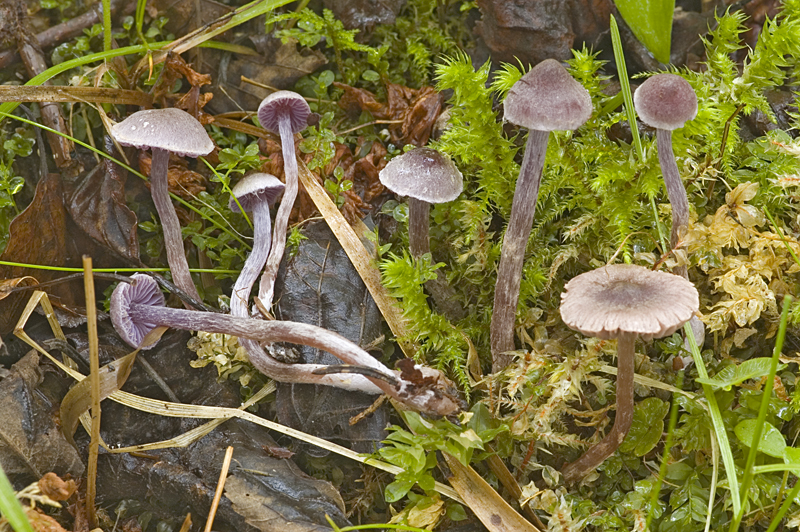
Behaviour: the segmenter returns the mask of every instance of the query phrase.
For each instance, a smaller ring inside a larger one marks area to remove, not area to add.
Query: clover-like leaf
[[[784,458],[784,452],[787,446],[784,438],[778,429],[768,422],[764,422],[763,432],[758,446],[758,450],[770,456],[778,458]],[[758,426],[758,420],[754,419],[747,419],[736,425],[734,432],[741,443],[748,447],[752,444],[754,434]]]

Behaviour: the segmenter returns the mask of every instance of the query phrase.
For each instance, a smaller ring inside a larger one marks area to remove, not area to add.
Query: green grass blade
[[[6,518],[15,532],[33,532],[33,529],[28,520],[22,507],[16,497],[13,487],[0,466],[0,515]]]
[[[725,427],[712,386],[704,384],[702,385],[713,427],[719,445],[724,467],[727,475],[732,506],[735,514],[739,513],[742,507],[739,484],[732,452]],[[708,374],[691,328],[688,322],[684,326],[684,331],[690,346],[691,354],[697,369],[700,378],[708,378]]]
[[[766,378],[762,399],[757,419],[756,427],[745,464],[743,478],[740,491],[746,495],[753,480],[754,476],[753,468],[758,451],[758,447],[760,442],[773,389],[774,379],[777,369],[780,355],[782,350],[788,323],[789,310],[792,299],[790,295],[784,297],[779,329],[776,337],[776,341],[772,356],[770,371]],[[728,532],[736,532],[743,517],[744,511],[744,504],[735,513]]]

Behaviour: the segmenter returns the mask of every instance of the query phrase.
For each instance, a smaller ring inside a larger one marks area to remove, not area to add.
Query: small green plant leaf
[[[800,449],[792,447],[787,446],[784,450],[783,456],[785,463],[790,464],[794,466],[800,466]]]
[[[675,0],[614,0],[621,15],[639,41],[651,52],[658,61],[665,64],[670,62],[671,32]]]
[[[652,396],[638,403],[635,409],[633,422],[630,430],[625,440],[620,446],[619,451],[626,453],[632,453],[639,457],[644,456],[654,448],[660,440],[664,429],[664,419],[669,409],[668,403]]]
[[[731,389],[732,386],[737,385],[747,380],[760,378],[768,374],[770,370],[771,358],[762,357],[748,360],[738,365],[727,366],[712,378],[697,378],[696,381],[702,384],[707,384],[717,389],[721,388],[727,391]],[[779,364],[778,371],[784,369],[787,365]]]
[[[761,440],[758,446],[758,450],[770,456],[783,459],[786,448],[786,443],[784,438],[780,431],[771,424],[765,421]],[[734,430],[737,437],[741,443],[748,447],[752,444],[753,436],[758,425],[758,420],[754,419],[748,419],[738,423]]]

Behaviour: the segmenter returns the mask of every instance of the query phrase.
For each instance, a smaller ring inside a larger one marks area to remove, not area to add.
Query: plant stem
[[[532,227],[545,158],[549,131],[530,130],[523,160],[516,186],[509,222],[504,236],[496,284],[491,327],[491,349],[493,364],[493,373],[502,370],[511,360],[511,356],[503,354],[514,350],[514,330],[525,251]]]

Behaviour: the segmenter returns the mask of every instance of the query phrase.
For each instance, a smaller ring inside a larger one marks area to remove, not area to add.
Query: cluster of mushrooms
[[[130,283],[119,283],[111,296],[111,320],[120,337],[131,346],[139,348],[150,330],[162,326],[194,331],[230,334],[238,337],[252,364],[261,372],[279,382],[322,384],[373,394],[386,394],[411,409],[431,415],[448,416],[458,413],[464,406],[452,384],[440,371],[413,364],[400,364],[400,371],[392,371],[358,346],[341,336],[324,328],[298,322],[259,319],[259,314],[250,312],[250,295],[259,273],[263,270],[258,296],[267,309],[271,306],[275,278],[284,252],[288,219],[299,187],[294,135],[306,127],[310,110],[304,98],[290,91],[278,91],[264,99],[258,109],[258,119],[263,128],[281,136],[286,185],[270,174],[255,173],[245,176],[232,189],[231,210],[251,212],[254,230],[253,249],[232,289],[230,314],[166,307],[164,298],[154,278],[143,274],[133,274]],[[188,269],[178,218],[168,195],[167,173],[170,155],[196,157],[209,154],[215,146],[199,121],[182,110],[170,108],[138,111],[112,127],[111,134],[120,145],[152,150],[151,192],[163,229],[167,258],[175,285],[190,298],[201,300]],[[300,344],[327,351],[342,360],[343,366],[285,363],[274,356],[270,346],[277,342]],[[270,207],[283,194],[273,233]]]
[[[450,383],[439,371],[412,364],[399,364],[400,371],[392,371],[350,341],[332,332],[309,324],[261,319],[250,310],[250,295],[259,273],[263,271],[257,296],[267,309],[272,303],[274,282],[284,250],[288,218],[299,187],[294,135],[306,127],[310,110],[303,97],[285,90],[269,95],[257,109],[261,126],[281,136],[286,185],[272,175],[256,173],[246,176],[232,189],[231,210],[252,212],[255,244],[231,293],[231,314],[167,308],[156,282],[148,275],[134,274],[131,283],[120,283],[111,297],[111,316],[116,329],[125,341],[137,348],[149,331],[158,326],[236,335],[256,368],[276,381],[321,384],[376,394],[386,394],[415,410],[432,415],[453,415],[464,406]],[[671,274],[629,264],[613,264],[579,275],[566,284],[560,310],[565,325],[586,335],[618,342],[617,410],[614,425],[605,437],[562,470],[566,482],[575,482],[593,470],[618,448],[632,425],[634,402],[633,382],[636,337],[647,340],[672,334],[697,315],[699,296],[683,267]],[[572,131],[587,122],[593,110],[590,94],[556,60],[546,60],[534,67],[511,88],[504,102],[505,120],[530,130],[501,251],[490,334],[493,371],[499,372],[510,362],[514,348],[514,330],[525,251],[531,232],[550,131]],[[111,133],[120,144],[152,150],[151,191],[164,232],[168,261],[176,287],[199,300],[186,260],[178,220],[167,193],[167,169],[169,154],[196,157],[210,153],[215,146],[203,128],[190,114],[174,109],[140,111],[114,126]],[[671,247],[678,248],[688,229],[688,200],[673,155],[670,132],[696,116],[697,102],[694,91],[682,77],[672,74],[658,74],[645,81],[635,93],[635,107],[641,119],[656,130],[658,155],[672,209]],[[409,199],[409,243],[411,255],[417,260],[430,251],[428,236],[430,204],[454,201],[463,191],[462,175],[448,157],[430,148],[416,148],[394,159],[380,172],[381,182],[390,190]],[[325,350],[340,358],[346,366],[284,363],[274,356],[268,346],[275,342],[297,343]],[[465,314],[443,277],[425,283],[436,305],[448,317],[457,321]],[[283,194],[273,230],[269,208]]]

